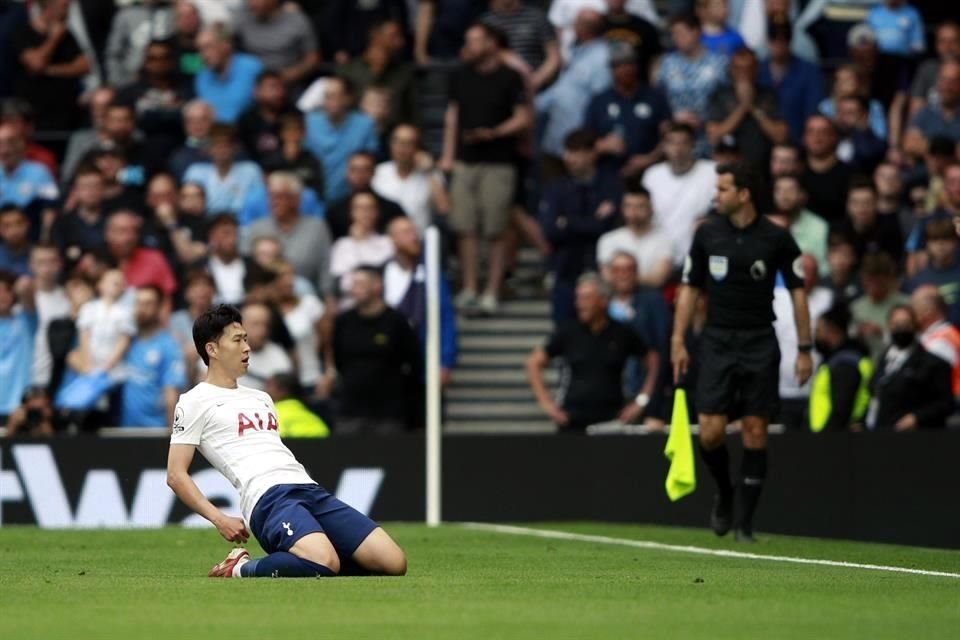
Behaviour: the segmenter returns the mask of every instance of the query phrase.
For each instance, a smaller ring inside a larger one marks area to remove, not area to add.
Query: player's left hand
[[[797,355],[795,370],[798,383],[802,386],[809,380],[812,374],[813,367],[811,353],[799,352]]]
[[[226,516],[214,524],[220,533],[228,542],[239,543],[246,543],[248,539],[249,535],[246,529],[244,522],[241,518]]]

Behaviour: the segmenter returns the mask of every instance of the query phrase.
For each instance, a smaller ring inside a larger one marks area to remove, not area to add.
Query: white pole
[[[426,496],[426,522],[428,526],[435,527],[441,523],[441,420],[440,357],[440,280],[442,276],[440,266],[440,242],[439,231],[434,225],[426,230],[425,240],[426,262],[426,301],[427,305],[426,358]]]

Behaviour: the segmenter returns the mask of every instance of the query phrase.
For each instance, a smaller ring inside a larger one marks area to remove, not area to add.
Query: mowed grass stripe
[[[528,536],[558,540],[587,542],[610,545],[615,545],[652,550],[686,553],[747,560],[757,560],[797,564],[835,567],[948,578],[960,579],[960,573],[854,562],[760,554],[722,549],[713,549],[688,545],[676,545],[657,542],[544,529],[487,523],[477,523],[469,522],[460,524],[466,529],[511,535]]]

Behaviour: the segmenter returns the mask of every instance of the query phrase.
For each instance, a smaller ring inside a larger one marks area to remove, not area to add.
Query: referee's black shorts
[[[779,408],[779,372],[780,352],[778,342],[773,328],[748,329],[732,329],[707,326],[701,337],[699,367],[695,399],[698,412],[702,413],[727,415],[730,420],[745,416],[754,416],[772,419],[777,415]]]

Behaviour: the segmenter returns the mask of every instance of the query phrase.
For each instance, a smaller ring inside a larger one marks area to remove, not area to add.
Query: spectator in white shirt
[[[645,174],[642,183],[649,192],[656,217],[655,223],[671,237],[674,265],[681,265],[688,252],[697,222],[708,213],[712,205],[716,181],[715,164],[712,160],[698,159],[694,153],[696,138],[695,132],[688,124],[674,122],[665,135],[663,147],[666,160],[651,167]]]
[[[238,225],[234,217],[227,212],[213,217],[208,226],[207,236],[211,254],[207,264],[210,273],[216,285],[215,303],[238,304],[244,300],[245,292],[243,283],[247,272],[247,263],[240,255]]]
[[[321,362],[319,357],[321,342],[321,321],[325,310],[323,302],[313,294],[299,295],[294,291],[295,270],[289,262],[279,261],[271,266],[277,276],[272,286],[274,303],[282,315],[284,323],[294,342],[299,372],[299,381],[304,390],[313,390],[321,380]]]
[[[446,214],[449,209],[449,199],[441,174],[435,170],[434,160],[428,152],[420,149],[420,132],[415,126],[408,124],[400,124],[393,131],[390,138],[390,154],[391,160],[378,165],[371,184],[375,191],[383,196],[400,204],[406,214],[415,224],[419,232],[423,232],[431,222],[433,213]]]
[[[351,223],[349,234],[337,240],[333,245],[330,262],[330,273],[339,283],[337,289],[341,297],[340,309],[352,307],[350,296],[352,271],[361,266],[382,266],[393,257],[394,247],[389,238],[376,232],[378,215],[378,201],[372,193],[356,193],[351,198]]]
[[[71,309],[70,302],[63,288],[58,283],[62,265],[62,261],[56,246],[40,244],[33,247],[30,254],[29,265],[35,288],[34,297],[38,320],[38,327],[36,331],[31,380],[33,385],[46,387],[51,381],[53,363],[47,335],[47,330],[52,320],[69,317]]]
[[[250,347],[249,366],[245,375],[237,380],[238,384],[265,391],[267,381],[273,376],[277,374],[294,372],[294,367],[289,355],[277,344],[269,340],[271,313],[266,304],[252,303],[242,307],[243,324],[247,334],[247,341]]]
[[[639,285],[656,288],[662,287],[670,276],[673,266],[673,256],[670,237],[662,230],[654,226],[650,193],[640,185],[629,185],[622,198],[621,211],[624,221],[624,226],[604,234],[600,237],[597,247],[597,259],[599,267],[603,270],[617,252],[628,253],[636,259]]]

